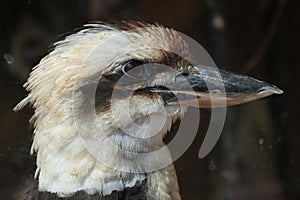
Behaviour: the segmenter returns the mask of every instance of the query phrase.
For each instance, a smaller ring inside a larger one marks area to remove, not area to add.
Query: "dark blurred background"
[[[80,26],[86,22],[98,20],[140,20],[150,22],[158,22],[188,35],[198,41],[210,54],[218,66],[225,69],[250,75],[272,83],[284,90],[284,95],[270,97],[259,101],[229,108],[227,114],[226,123],[221,138],[211,153],[203,159],[198,159],[198,154],[210,115],[210,110],[201,110],[202,121],[198,136],[187,152],[175,163],[179,178],[179,182],[183,199],[232,200],[238,199],[249,200],[257,199],[271,200],[300,199],[300,161],[299,157],[300,147],[300,96],[298,91],[300,86],[299,50],[300,22],[300,1],[294,0],[187,0],[183,1],[175,0],[91,0],[83,1],[12,0],[2,1],[0,9],[0,83],[1,91],[0,106],[1,110],[0,119],[0,199],[11,199],[14,194],[34,172],[34,157],[28,156],[32,139],[32,130],[27,123],[33,111],[28,108],[18,113],[11,112],[14,105],[26,95],[22,87],[31,69],[47,52],[48,46],[59,39],[59,35]]]

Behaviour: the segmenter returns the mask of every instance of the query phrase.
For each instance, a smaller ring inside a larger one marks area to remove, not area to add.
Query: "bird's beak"
[[[236,105],[256,100],[274,94],[281,94],[284,92],[273,85],[253,78],[245,75],[242,75],[221,70],[215,67],[199,66],[195,66],[187,73],[183,73],[179,75],[176,75],[171,84],[172,90],[157,90],[155,91],[165,95],[172,92],[176,98],[168,98],[166,102],[167,104],[172,105],[180,103],[189,106],[204,108],[228,106]]]

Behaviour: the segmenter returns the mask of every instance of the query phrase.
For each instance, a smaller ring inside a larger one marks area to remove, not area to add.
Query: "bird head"
[[[135,23],[108,24],[98,23],[88,25],[55,44],[55,48],[34,68],[25,86],[30,95],[16,106],[15,110],[20,109],[29,102],[35,110],[34,116],[31,120],[35,127],[32,153],[37,152],[37,167],[36,175],[39,179],[39,190],[44,191],[55,192],[64,196],[80,190],[84,190],[92,194],[98,192],[109,194],[114,190],[120,190],[125,187],[134,185],[137,180],[144,180],[145,176],[141,175],[132,176],[126,175],[121,171],[132,172],[143,172],[144,168],[140,161],[151,163],[156,158],[146,157],[138,157],[137,153],[146,153],[159,149],[164,145],[162,140],[174,121],[181,118],[189,106],[203,108],[216,107],[241,104],[274,94],[283,93],[277,87],[250,77],[229,72],[194,62],[191,58],[191,52],[187,43],[176,31],[155,24]],[[114,184],[108,184],[109,180],[114,180]],[[98,162],[104,159],[106,163]]]

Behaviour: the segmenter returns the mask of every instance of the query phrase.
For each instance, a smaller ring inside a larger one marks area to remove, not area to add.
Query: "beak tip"
[[[269,86],[265,86],[261,88],[260,88],[259,92],[266,92],[272,94],[283,94],[284,92],[280,89],[277,87],[273,85],[267,85]]]

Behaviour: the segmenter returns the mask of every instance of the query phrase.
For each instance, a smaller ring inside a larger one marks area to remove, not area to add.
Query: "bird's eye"
[[[142,64],[145,64],[141,61],[137,60],[133,60],[126,62],[122,67],[122,72],[129,77],[133,79],[139,79],[145,77],[145,76],[147,73],[146,67]]]

